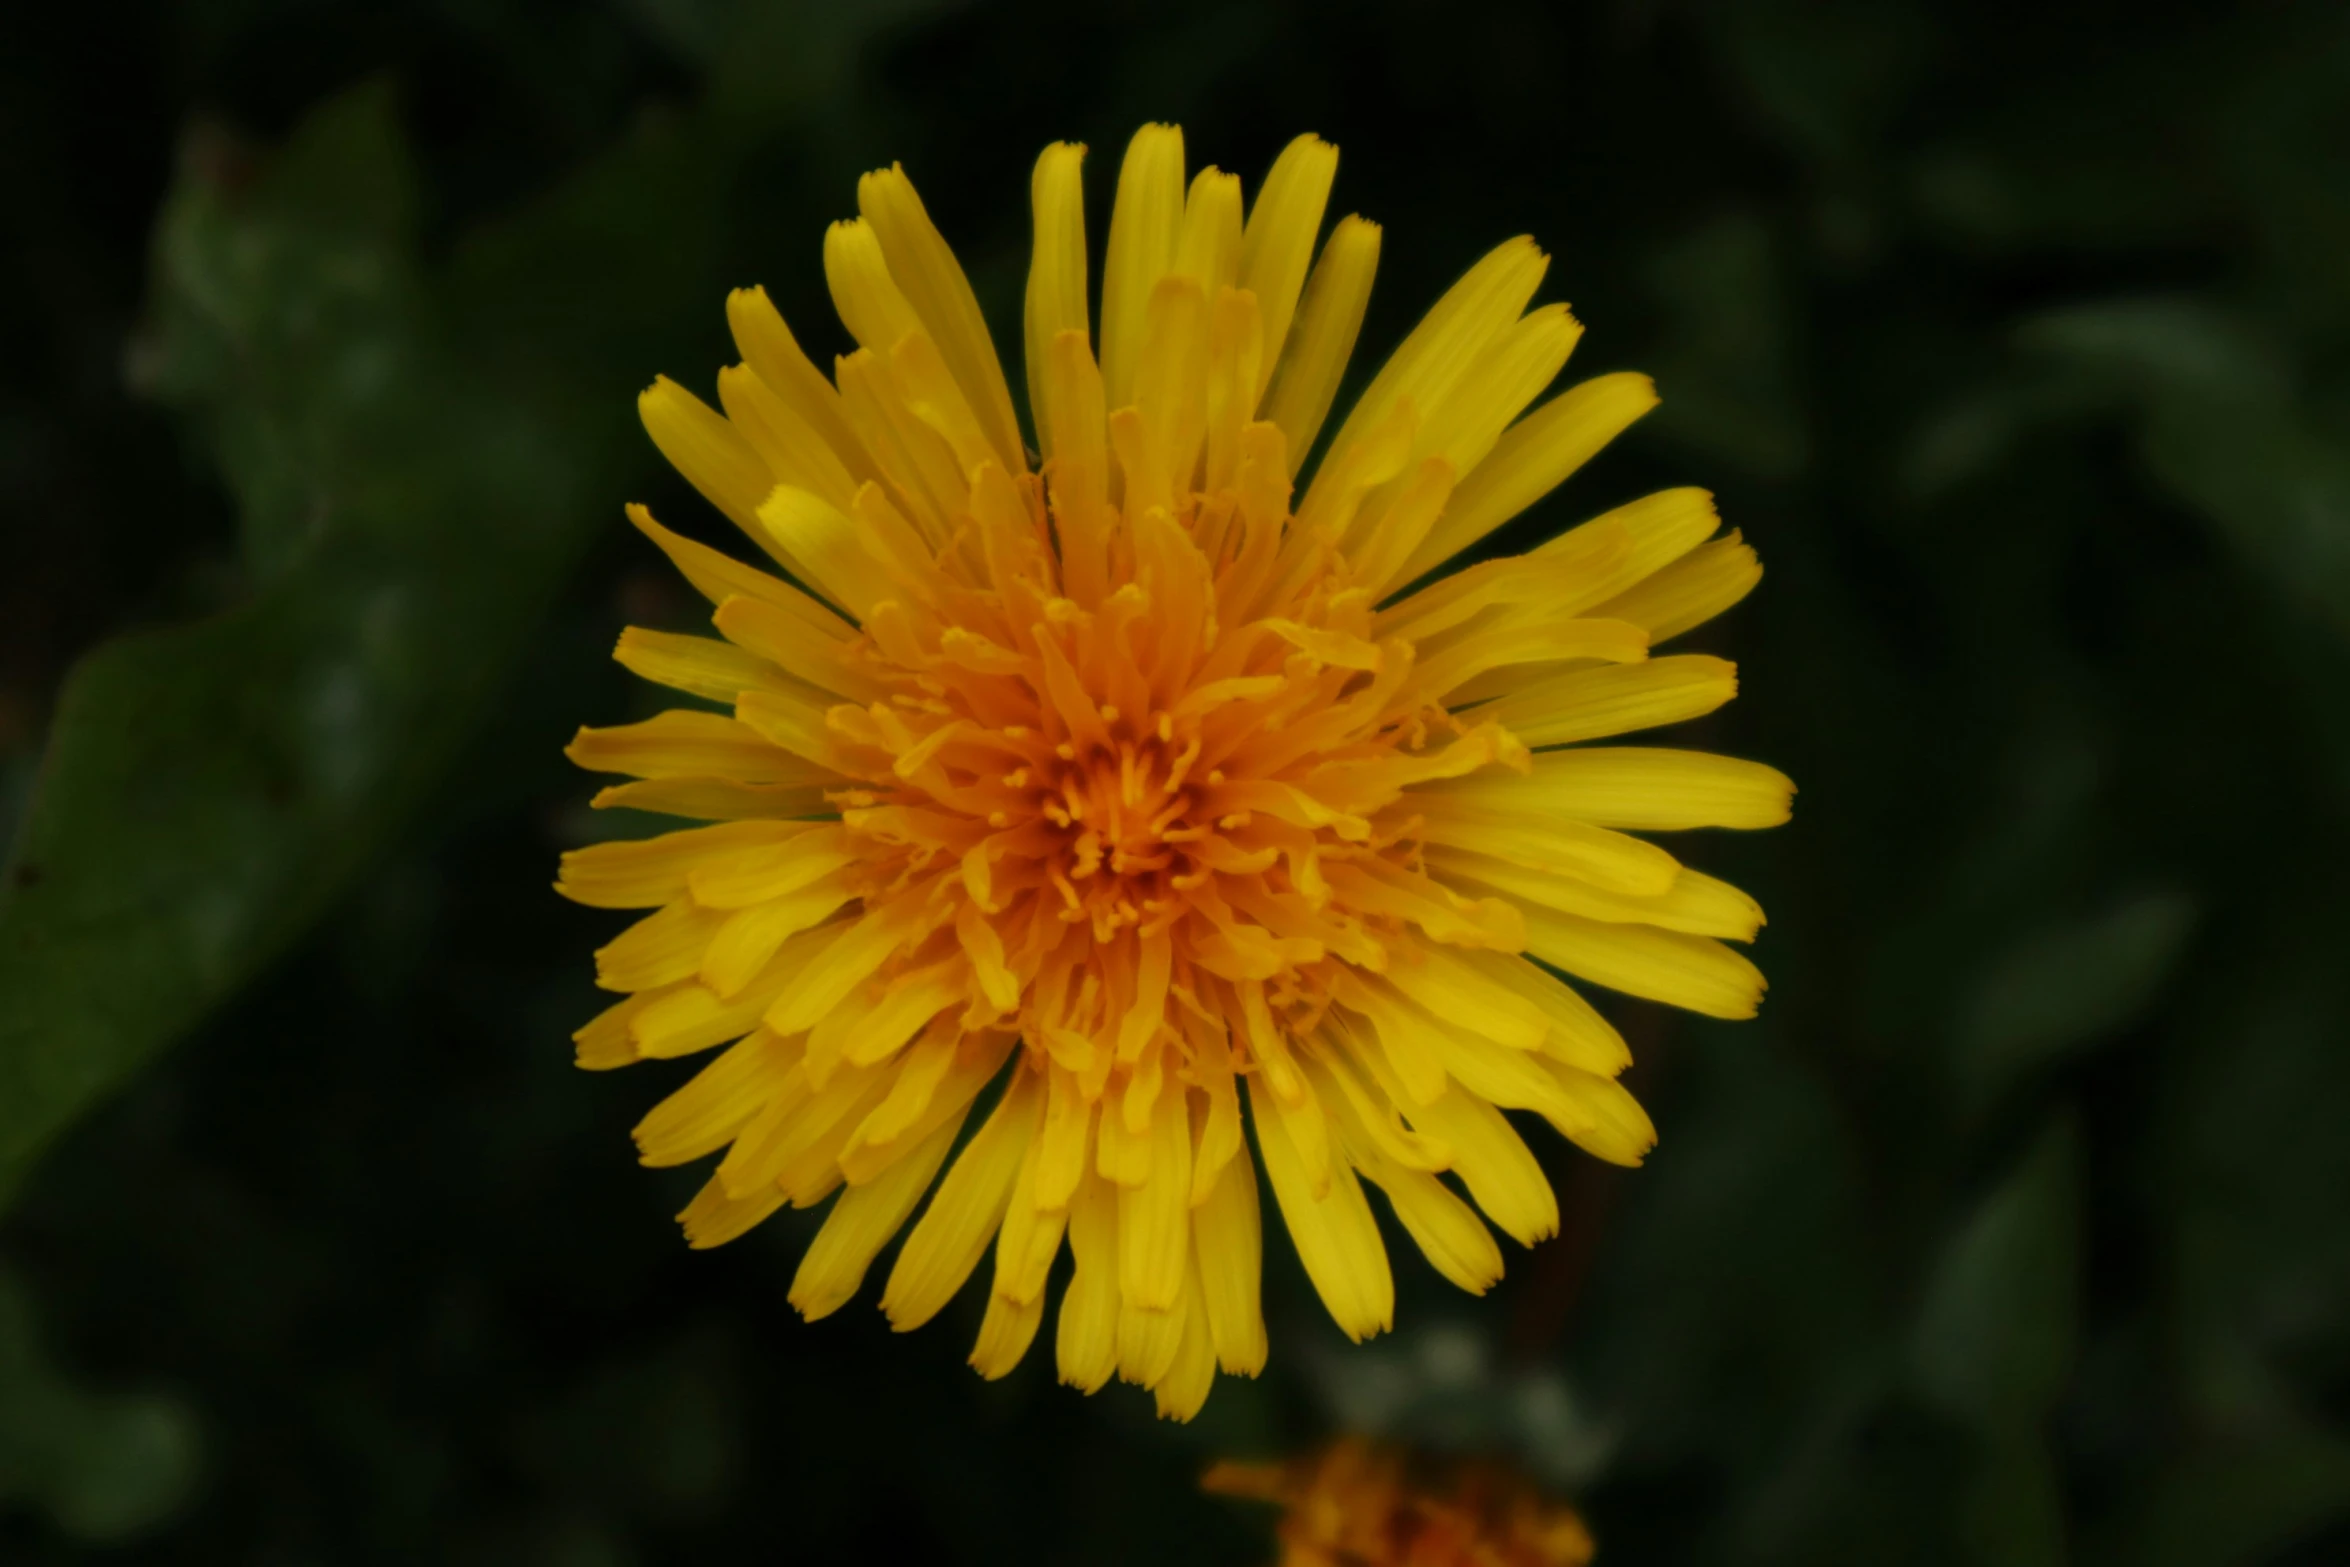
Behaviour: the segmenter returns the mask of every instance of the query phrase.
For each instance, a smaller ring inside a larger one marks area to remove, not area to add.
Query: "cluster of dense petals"
[[[1348,1438],[1285,1464],[1218,1464],[1203,1481],[1211,1493],[1278,1503],[1284,1511],[1276,1532],[1281,1552],[1275,1567],[1585,1567],[1595,1554],[1592,1536],[1574,1509],[1547,1499],[1520,1476],[1495,1464],[1417,1462],[1400,1450]]]
[[[654,910],[598,954],[599,982],[627,997],[577,1035],[581,1064],[600,1068],[727,1047],[637,1128],[649,1165],[725,1155],[682,1219],[694,1245],[728,1241],[783,1206],[834,1201],[791,1290],[809,1318],[837,1309],[935,1186],[897,1255],[881,1304],[901,1330],[933,1317],[995,1248],[976,1366],[1000,1376],[1026,1353],[1064,1240],[1075,1258],[1055,1330],[1062,1377],[1088,1390],[1119,1374],[1187,1418],[1222,1369],[1252,1375],[1261,1363],[1259,1161],[1310,1278],[1350,1336],[1389,1326],[1394,1290],[1365,1179],[1442,1273],[1479,1292],[1503,1271],[1485,1216],[1525,1244],[1555,1230],[1554,1196],[1504,1110],[1532,1111],[1602,1159],[1637,1163],[1654,1132],[1615,1078],[1629,1059],[1620,1037],[1554,971],[1726,1017],[1751,1013],[1763,982],[1721,939],[1750,939],[1760,910],[1634,832],[1783,820],[1790,785],[1768,767],[1680,750],[1570,745],[1708,712],[1735,691],[1730,664],[1649,649],[1737,600],[1759,568],[1697,490],[1639,499],[1522,556],[1413,584],[1544,494],[1655,401],[1645,377],[1602,375],[1525,412],[1559,372],[1580,330],[1560,305],[1528,310],[1547,259],[1525,239],[1493,250],[1440,301],[1353,406],[1300,491],[1367,302],[1379,230],[1348,217],[1318,246],[1336,150],[1308,136],[1284,152],[1245,218],[1239,180],[1211,169],[1186,182],[1179,132],[1148,127],[1127,152],[1109,232],[1096,355],[1075,146],[1049,148],[1034,174],[1036,246],[1025,311],[1033,454],[970,287],[901,171],[873,173],[824,245],[826,276],[857,349],[819,372],[760,290],[728,301],[741,363],[719,373],[720,413],[664,379],[641,402],[647,429],[678,470],[783,570],[759,570],[630,513],[713,605],[717,639],[630,629],[617,654],[637,674],[719,704],[579,734],[577,762],[631,777],[596,800],[709,824],[567,855],[560,889],[592,906]]]

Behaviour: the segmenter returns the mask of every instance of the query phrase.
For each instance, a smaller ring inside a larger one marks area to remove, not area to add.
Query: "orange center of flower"
[[[848,656],[876,699],[825,712],[831,764],[869,786],[832,794],[855,846],[867,908],[900,909],[900,942],[883,984],[962,953],[981,975],[991,1005],[961,1014],[959,1027],[1014,1026],[1101,1091],[1112,1066],[1136,1067],[1165,1040],[1221,1017],[1279,1018],[1291,1035],[1328,1005],[1328,960],[1385,969],[1385,934],[1410,911],[1384,894],[1397,878],[1417,878],[1414,818],[1376,829],[1370,817],[1411,781],[1524,755],[1490,726],[1434,754],[1422,754],[1431,726],[1459,729],[1411,683],[1412,647],[1373,641],[1371,598],[1327,539],[1301,548],[1281,491],[1262,486],[1254,510],[1232,491],[1130,516],[1082,604],[1088,539],[1055,515],[1042,480],[980,484],[1000,502],[926,561],[903,551]],[[1215,1040],[1240,1071],[1259,1065],[1267,1039]],[[877,490],[859,508],[883,535],[902,528]]]

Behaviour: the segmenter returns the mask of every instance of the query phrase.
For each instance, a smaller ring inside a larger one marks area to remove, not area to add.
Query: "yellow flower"
[[[1582,1567],[1594,1557],[1593,1539],[1574,1509],[1548,1501],[1516,1474],[1489,1464],[1412,1465],[1400,1451],[1343,1439],[1309,1457],[1273,1465],[1218,1464],[1203,1480],[1209,1492],[1275,1502],[1285,1509],[1276,1533],[1282,1549],[1276,1567]]]
[[[970,286],[901,170],[872,173],[823,247],[827,281],[857,349],[821,375],[758,289],[728,300],[741,363],[718,374],[723,417],[665,378],[642,396],[645,425],[675,467],[788,573],[789,583],[629,513],[712,603],[720,640],[630,629],[616,655],[637,674],[723,705],[580,734],[569,753],[582,767],[632,776],[595,800],[713,824],[567,855],[560,890],[595,907],[656,909],[598,953],[599,983],[628,996],[575,1036],[590,1069],[732,1046],[653,1111],[635,1133],[650,1166],[727,1153],[682,1220],[696,1247],[839,1193],[790,1291],[809,1319],[838,1309],[936,1182],[889,1275],[881,1306],[901,1331],[936,1315],[995,1244],[976,1367],[998,1377],[1024,1356],[1064,1237],[1075,1258],[1056,1324],[1061,1377],[1090,1392],[1116,1372],[1188,1419],[1221,1368],[1253,1375],[1265,1361],[1258,1184],[1245,1121],[1305,1268],[1342,1328],[1357,1340],[1391,1325],[1393,1284],[1363,1176],[1441,1272],[1473,1292],[1502,1274],[1499,1247],[1460,1191],[1523,1244],[1556,1230],[1554,1195],[1502,1109],[1531,1110],[1602,1159],[1637,1164],[1655,1133],[1615,1076],[1629,1061],[1620,1036],[1550,969],[1726,1018],[1752,1014],[1763,979],[1719,938],[1750,939],[1763,918],[1751,899],[1625,831],[1781,822],[1792,786],[1769,767],[1681,750],[1559,746],[1707,713],[1735,692],[1730,663],[1649,650],[1737,601],[1760,568],[1695,489],[1626,504],[1532,552],[1403,590],[1540,498],[1655,401],[1641,375],[1586,380],[1519,418],[1561,368],[1581,329],[1559,304],[1527,310],[1548,259],[1526,238],[1496,248],[1446,294],[1370,383],[1299,486],[1364,316],[1380,230],[1348,216],[1314,254],[1338,154],[1309,135],[1282,153],[1244,222],[1240,180],[1210,168],[1186,183],[1180,131],[1152,125],[1128,148],[1110,224],[1096,359],[1076,145],[1050,147],[1037,164],[1025,339],[1033,454]]]

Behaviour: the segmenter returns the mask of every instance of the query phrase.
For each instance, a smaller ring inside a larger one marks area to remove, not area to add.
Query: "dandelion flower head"
[[[1390,1326],[1394,1283],[1365,1180],[1440,1273],[1479,1293],[1504,1269],[1486,1220],[1525,1245],[1556,1231],[1556,1199],[1507,1111],[1530,1112],[1603,1160],[1637,1164],[1655,1133],[1617,1077],[1630,1058],[1619,1035],[1560,974],[1726,1018],[1753,1012],[1763,979],[1733,948],[1762,924],[1756,904],[1636,833],[1783,821],[1792,786],[1767,766],[1684,750],[1582,744],[1713,710],[1736,690],[1730,663],[1650,650],[1739,600],[1760,570],[1701,490],[1671,490],[1615,508],[1524,556],[1438,570],[1552,489],[1656,401],[1645,376],[1602,374],[1540,402],[1581,332],[1563,304],[1530,308],[1548,258],[1524,237],[1493,249],[1433,306],[1318,446],[1364,317],[1382,232],[1352,215],[1322,233],[1338,152],[1310,135],[1288,146],[1253,199],[1214,167],[1187,179],[1180,131],[1147,126],[1122,160],[1094,320],[1077,145],[1051,146],[1033,170],[1024,428],[971,286],[901,169],[871,173],[822,250],[831,295],[856,347],[824,375],[759,289],[727,301],[741,362],[718,373],[719,412],[665,378],[642,394],[641,416],[662,453],[781,570],[753,567],[629,512],[714,608],[715,638],[629,629],[616,655],[634,673],[712,703],[578,735],[574,760],[628,778],[595,800],[706,824],[566,855],[560,890],[595,907],[653,910],[597,954],[599,983],[626,997],[575,1036],[587,1068],[721,1050],[636,1128],[647,1165],[724,1157],[681,1219],[694,1246],[730,1241],[785,1205],[831,1204],[789,1294],[811,1320],[840,1308],[907,1221],[880,1303],[901,1331],[934,1317],[994,1250],[974,1365],[1002,1376],[1038,1334],[1062,1245],[1074,1256],[1054,1327],[1061,1378],[1090,1392],[1115,1375],[1154,1390],[1161,1413],[1188,1419],[1222,1370],[1253,1375],[1265,1361],[1258,1163],[1312,1284],[1352,1338]]]
[[[1415,1464],[1402,1451],[1347,1438],[1306,1457],[1279,1464],[1218,1464],[1203,1480],[1209,1492],[1277,1503],[1283,1508],[1276,1567],[1586,1567],[1595,1554],[1592,1537],[1574,1509],[1543,1497],[1519,1475],[1491,1463]]]

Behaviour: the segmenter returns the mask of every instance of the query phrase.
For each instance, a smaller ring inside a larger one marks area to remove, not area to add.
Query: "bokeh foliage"
[[[50,14],[0,59],[10,569],[0,581],[0,1181],[22,1183],[0,1250],[0,1554],[12,1561],[646,1563],[749,1550],[777,1560],[1242,1562],[1263,1556],[1261,1521],[1191,1492],[1208,1454],[1273,1451],[1345,1422],[1432,1444],[1500,1446],[1586,1501],[1609,1562],[2317,1564],[2350,1551],[2350,356],[2350,13],[2338,5],[1931,5],[1915,0],[1135,7],[430,0],[347,10],[288,0],[195,0],[171,9]],[[1124,1391],[1081,1402],[1035,1362],[993,1387],[960,1366],[976,1311],[898,1341],[864,1308],[807,1328],[781,1302],[806,1222],[788,1218],[717,1256],[686,1255],[666,1220],[689,1186],[632,1168],[624,1132],[657,1085],[569,1072],[564,1035],[593,1005],[586,954],[609,925],[546,892],[553,853],[591,832],[561,740],[652,703],[602,660],[621,622],[688,625],[691,607],[617,521],[632,497],[697,530],[710,521],[633,430],[632,392],[659,370],[705,388],[724,355],[723,288],[763,280],[812,342],[829,346],[817,245],[863,168],[903,158],[1014,343],[1030,158],[1050,138],[1090,141],[1097,227],[1123,136],[1142,118],[1180,119],[1196,157],[1254,174],[1301,127],[1342,144],[1340,202],[1388,225],[1367,343],[1385,344],[1487,242],[1531,229],[1591,330],[1576,368],[1654,371],[1664,408],[1499,548],[1663,482],[1709,484],[1770,574],[1710,643],[1742,661],[1744,698],[1691,741],[1771,759],[1803,784],[1792,829],[1699,852],[1764,898],[1772,996],[1759,1023],[1724,1027],[1617,1004],[1665,1142],[1640,1173],[1554,1156],[1567,1229],[1476,1304],[1405,1265],[1400,1334],[1360,1350],[1338,1341],[1275,1240],[1272,1371],[1170,1429]]]

